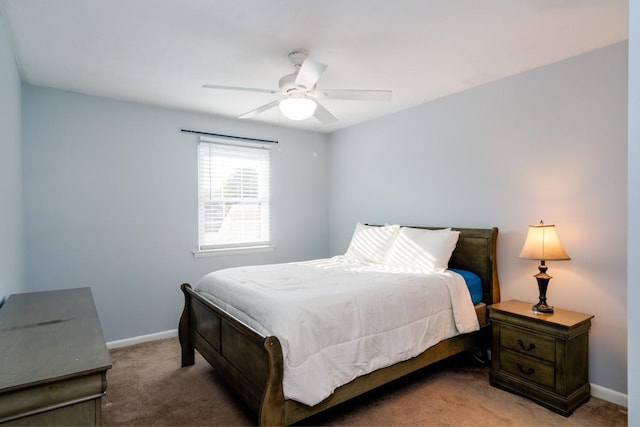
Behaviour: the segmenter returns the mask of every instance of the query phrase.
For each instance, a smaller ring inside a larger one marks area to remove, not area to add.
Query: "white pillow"
[[[448,267],[448,263],[459,237],[460,231],[453,231],[449,228],[445,229],[431,230],[406,227],[402,227],[397,236],[385,261],[385,264],[396,267],[409,267],[425,269],[436,272],[444,272]]]
[[[347,251],[345,255],[353,257],[363,261],[383,264],[388,253],[400,228],[400,225],[369,226],[358,222],[357,224]]]

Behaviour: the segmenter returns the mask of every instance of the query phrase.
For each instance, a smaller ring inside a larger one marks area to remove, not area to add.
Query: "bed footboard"
[[[185,283],[181,287],[185,297],[185,303],[179,326],[179,336],[182,352],[182,367],[195,364],[194,348],[211,364],[219,377],[243,399],[252,410],[259,415],[260,425],[285,425],[283,382],[283,359],[281,345],[275,336],[266,337],[254,331],[193,291],[190,285]]]

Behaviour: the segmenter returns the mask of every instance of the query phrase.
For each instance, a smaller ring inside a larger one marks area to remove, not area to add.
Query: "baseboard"
[[[608,388],[591,383],[591,396],[628,408],[628,395]]]
[[[114,349],[157,340],[171,338],[178,336],[178,329],[173,329],[175,330],[170,330],[151,334],[134,337],[125,339],[107,342],[106,345],[108,349]]]

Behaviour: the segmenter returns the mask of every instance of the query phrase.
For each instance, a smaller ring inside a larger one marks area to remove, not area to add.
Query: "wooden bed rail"
[[[179,325],[179,336],[182,352],[182,367],[195,364],[195,348],[210,363],[227,385],[231,388],[259,415],[260,425],[285,425],[283,382],[283,361],[282,350],[279,340],[272,336],[266,337],[247,327],[226,312],[220,310],[194,291],[189,284],[185,283],[180,285],[185,297],[185,304]]]

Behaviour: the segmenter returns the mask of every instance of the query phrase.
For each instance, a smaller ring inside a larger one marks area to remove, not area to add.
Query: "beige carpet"
[[[526,399],[489,386],[488,368],[479,364],[470,356],[462,355],[411,375],[301,423],[306,425],[422,426],[627,426],[626,409],[595,398],[580,407],[567,419]],[[257,419],[219,383],[212,369],[205,360],[198,355],[195,366],[180,368],[180,349],[177,339],[168,339],[110,351],[114,366],[107,374],[107,394],[103,401],[103,415],[105,425],[211,426],[254,425]]]

